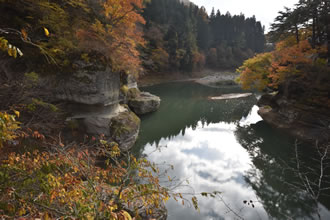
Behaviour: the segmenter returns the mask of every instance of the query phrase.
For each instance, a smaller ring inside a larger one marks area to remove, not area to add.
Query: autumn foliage
[[[171,197],[184,200],[181,194],[171,192],[169,188],[161,186],[158,176],[160,172],[156,165],[151,163],[144,158],[138,159],[131,155],[121,153],[116,143],[93,139],[97,142],[92,146],[82,145],[69,149],[61,143],[49,151],[39,151],[27,152],[22,154],[14,153],[2,157],[0,164],[0,218],[13,218],[24,217],[28,219],[36,218],[49,219],[62,218],[85,219],[118,219],[129,220],[133,216],[140,220],[140,208],[145,206],[145,215],[152,215],[154,210],[158,208]],[[192,201],[197,201],[194,196]],[[169,181],[173,180],[168,176]]]
[[[35,0],[17,1],[1,0],[2,7],[8,10],[1,10],[4,19],[0,27],[0,49],[8,51],[8,54],[15,57],[22,52],[27,56],[22,57],[34,63],[34,68],[39,72],[46,72],[51,73],[49,66],[52,65],[56,68],[56,73],[63,71],[69,72],[74,69],[74,61],[84,53],[91,57],[98,53],[99,60],[106,64],[111,66],[114,71],[123,71],[133,73],[139,73],[141,69],[138,47],[144,44],[141,27],[145,22],[140,13],[143,7],[142,0],[112,0],[100,1],[78,0],[59,1],[55,0],[47,0],[33,1]],[[13,47],[8,48],[6,44],[7,40],[14,45],[20,48]]]
[[[128,152],[121,152],[117,143],[105,139],[104,135],[97,137],[85,137],[84,143],[68,142],[61,138],[42,134],[46,130],[32,130],[28,127],[29,123],[21,123],[16,120],[26,114],[15,110],[10,113],[0,111],[0,219],[33,219],[37,218],[46,219],[70,218],[75,219],[117,219],[121,220],[140,219],[142,215],[153,217],[155,210],[161,210],[165,202],[171,197],[183,203],[188,200],[180,193],[175,191],[176,187],[180,185],[179,181],[167,175],[168,171],[174,166],[162,164],[161,170],[156,164],[150,162],[143,157],[137,158]],[[34,105],[29,105],[30,110],[37,111],[39,107],[46,107],[47,103],[37,100]],[[191,201],[195,208],[198,209],[197,198],[192,196]],[[30,118],[30,126],[34,127],[35,122]],[[40,122],[44,120],[39,117]]]
[[[120,1],[114,0],[106,0],[103,5],[102,19],[97,19],[89,28],[81,28],[77,31],[76,35],[82,46],[84,48],[91,51],[95,50],[105,54],[110,61],[113,69],[119,71],[124,71],[127,73],[137,73],[142,71],[138,48],[136,47],[144,45],[144,40],[142,36],[142,30],[139,25],[146,23],[138,11],[142,9],[142,0],[124,0]]]
[[[316,54],[324,50],[323,46],[314,50],[308,41],[309,40],[303,40],[297,45],[292,38],[288,38],[282,41],[281,41],[276,44],[276,48],[273,52],[259,54],[252,58],[245,61],[243,65],[237,70],[240,74],[239,81],[244,89],[255,89],[262,90],[268,87],[275,89],[289,77],[293,75],[302,75],[307,73],[303,70],[306,66],[317,65],[321,63],[320,60],[313,60]]]
[[[19,128],[19,124],[21,124],[15,118],[19,116],[19,112],[15,110],[15,114],[17,115],[9,114],[6,112],[0,112],[0,150],[6,142],[14,140],[17,136],[16,130]]]

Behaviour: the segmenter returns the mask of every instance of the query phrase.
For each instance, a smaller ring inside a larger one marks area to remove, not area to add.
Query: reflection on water
[[[320,208],[323,216],[330,217],[329,211],[320,203],[316,206],[302,192],[290,189],[282,182],[289,181],[291,177],[284,174],[282,161],[287,161],[292,155],[292,139],[272,129],[263,122],[257,113],[256,96],[233,100],[224,100],[210,101],[206,97],[236,92],[241,92],[239,88],[233,87],[226,87],[219,89],[211,88],[191,83],[176,83],[154,86],[146,89],[162,98],[160,111],[142,118],[141,131],[135,154],[146,154],[149,160],[159,163],[165,162],[174,165],[175,169],[169,174],[183,179],[188,179],[195,192],[221,191],[223,199],[227,205],[245,219],[286,219],[313,218],[316,209]],[[235,219],[235,215],[228,211],[228,207],[219,200],[204,198],[199,198],[200,214],[188,206],[182,206],[171,200],[167,203],[169,214],[168,219]],[[244,200],[254,200],[255,208],[245,205]],[[188,188],[180,188],[181,191],[193,192]]]

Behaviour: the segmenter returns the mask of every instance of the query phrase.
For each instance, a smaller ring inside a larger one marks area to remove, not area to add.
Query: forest
[[[145,38],[147,42],[147,46],[142,55],[144,67],[148,70],[155,71],[177,70],[187,72],[202,70],[203,68],[226,69],[233,69],[239,66],[243,60],[251,57],[255,54],[263,51],[265,43],[264,29],[261,24],[255,17],[247,18],[242,14],[233,16],[228,12],[223,14],[218,10],[213,10],[209,16],[204,7],[200,8],[193,4],[186,5],[175,0],[161,0],[159,1],[152,1],[145,6],[143,16],[146,21],[144,32]]]
[[[40,50],[39,56],[26,54],[29,59],[46,60],[48,64],[55,65],[70,71],[70,61],[67,57],[78,56],[83,53],[86,58],[96,52],[110,59],[114,69],[137,73],[147,72],[181,71],[188,72],[202,70],[203,68],[230,69],[236,68],[246,59],[251,57],[256,53],[263,51],[265,42],[264,30],[261,23],[257,21],[255,17],[247,18],[242,14],[232,16],[229,12],[223,14],[218,10],[208,15],[205,9],[192,4],[186,5],[176,0],[147,1],[144,5],[142,1],[124,2],[120,11],[115,9],[115,5],[120,3],[109,2],[104,5],[104,9],[88,1],[70,1],[66,4],[54,3],[37,3],[33,1],[9,3],[4,2],[1,7],[4,14],[3,23],[7,26],[1,33],[12,32],[12,37],[7,39],[19,48],[25,47],[28,40],[30,46],[34,45],[36,50]],[[49,34],[45,35],[43,28],[47,28]],[[13,31],[10,27],[15,27]],[[18,40],[23,37],[23,41]]]
[[[138,157],[123,147],[122,143],[130,142],[132,148],[137,138],[141,123],[138,111],[133,109],[133,103],[152,95],[141,92],[137,86],[131,86],[140,75],[183,73],[187,75],[209,69],[216,71],[230,70],[239,73],[236,83],[245,90],[262,92],[268,101],[261,109],[267,113],[278,114],[289,112],[281,121],[301,120],[299,126],[312,125],[323,130],[311,136],[322,136],[324,141],[329,139],[329,129],[328,124],[330,104],[330,71],[330,4],[328,0],[301,0],[292,8],[284,8],[275,19],[269,33],[265,33],[265,27],[255,16],[247,17],[243,14],[236,15],[214,9],[209,13],[203,8],[187,1],[169,0],[0,0],[0,219],[129,219],[165,218],[164,204],[171,199],[183,204],[188,203],[196,210],[200,209],[198,201],[199,197],[219,198],[220,191],[191,193],[187,197],[174,189],[183,182],[167,174],[174,167],[169,165],[164,170],[142,156]],[[156,98],[146,104],[155,111],[159,106],[160,99]],[[288,115],[295,111],[299,111],[299,117]],[[164,176],[168,185],[162,185]],[[320,120],[313,118],[320,115]],[[285,128],[292,131],[292,127]]]

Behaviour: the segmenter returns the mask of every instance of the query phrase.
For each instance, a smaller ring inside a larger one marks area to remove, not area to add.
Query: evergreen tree
[[[146,4],[143,15],[147,23],[144,33],[148,33],[156,27],[163,33],[163,38],[155,40],[150,34],[145,34],[150,48],[159,49],[163,44],[168,56],[169,69],[192,72],[197,65],[200,69],[206,57],[206,63],[209,67],[216,68],[235,68],[240,65],[243,61],[253,55],[254,52],[262,52],[265,44],[264,30],[260,22],[256,21],[255,17],[247,18],[242,14],[233,16],[228,12],[222,15],[220,11],[213,8],[209,16],[204,7],[199,8],[198,6],[192,4],[184,4],[177,0],[153,0]],[[146,54],[153,55],[150,52]],[[156,40],[158,45],[155,45]]]

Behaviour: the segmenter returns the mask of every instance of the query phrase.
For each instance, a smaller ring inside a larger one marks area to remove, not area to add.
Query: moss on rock
[[[140,91],[138,88],[130,88],[127,93],[127,96],[128,100],[129,100],[139,97],[141,92]]]
[[[117,116],[113,118],[112,118],[109,126],[111,138],[115,141],[119,143],[121,149],[123,150],[127,150],[131,148],[134,144],[138,135],[139,130],[140,126],[140,120],[133,112],[129,111],[126,111],[121,113]]]

